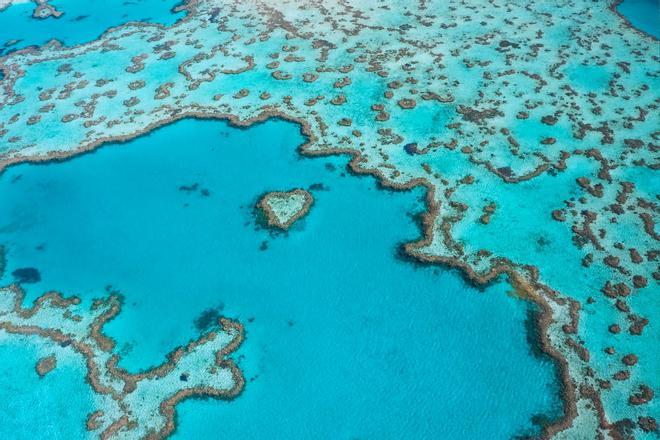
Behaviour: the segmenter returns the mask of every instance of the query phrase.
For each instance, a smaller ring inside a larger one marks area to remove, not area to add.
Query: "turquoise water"
[[[657,0],[625,0],[617,6],[618,11],[628,18],[631,23],[639,29],[660,39],[660,2]]]
[[[0,392],[2,400],[0,407],[0,438],[16,440],[29,440],[37,438],[63,440],[85,438],[85,416],[91,411],[93,395],[91,389],[84,380],[85,369],[80,360],[68,359],[64,356],[58,356],[58,367],[43,377],[39,377],[34,366],[41,357],[50,355],[54,352],[52,348],[41,344],[40,339],[23,337],[6,337],[3,333],[0,337],[0,357],[2,364],[0,371]]]
[[[218,432],[243,438],[504,438],[537,431],[529,420],[540,414],[557,414],[560,410],[554,367],[546,357],[533,354],[525,328],[533,305],[512,297],[503,281],[480,291],[465,283],[457,273],[432,267],[418,267],[397,257],[397,245],[420,236],[413,215],[424,210],[422,189],[404,193],[379,190],[373,178],[349,176],[345,170],[346,158],[301,158],[294,149],[304,141],[296,125],[274,120],[245,130],[231,128],[225,122],[184,120],[122,145],[112,145],[62,163],[12,166],[0,178],[0,244],[6,245],[8,263],[2,284],[15,280],[12,272],[21,268],[36,268],[41,280],[23,285],[31,299],[52,288],[87,299],[103,295],[108,285],[125,295],[124,312],[105,328],[117,341],[124,358],[120,365],[135,371],[161,362],[165,353],[203,331],[206,316],[218,313],[241,320],[248,335],[236,358],[248,381],[243,395],[230,402],[195,400],[180,404],[176,438],[214,438]],[[293,226],[288,234],[274,234],[255,225],[253,206],[265,191],[309,188],[317,201],[307,216]],[[197,191],[181,190],[197,184]]]
[[[244,132],[217,122],[183,121],[124,145],[115,145],[61,164],[15,166],[0,177],[0,245],[8,245],[9,267],[0,282],[22,281],[31,299],[52,288],[90,300],[116,288],[126,296],[125,312],[105,329],[119,341],[124,367],[136,371],[161,362],[166,351],[200,334],[218,313],[237,318],[246,325],[247,339],[237,358],[249,382],[243,396],[232,402],[190,400],[180,406],[178,438],[216,437],[218,433],[251,438],[504,438],[536,431],[529,420],[560,411],[553,369],[547,358],[532,355],[526,331],[532,306],[510,297],[506,283],[497,283],[481,292],[464,283],[457,274],[437,268],[417,267],[396,257],[397,245],[419,236],[412,214],[423,211],[422,190],[399,194],[377,190],[373,179],[345,176],[345,158],[301,159],[293,150],[302,140],[294,125],[272,121]],[[0,428],[0,437],[32,436],[30,410],[33,406],[48,438],[80,437],[84,415],[93,408],[79,368],[59,368],[44,379],[37,379],[33,366],[39,356],[26,338],[8,347],[2,344],[0,380],[7,405],[4,416],[25,415]],[[170,24],[184,15],[169,13],[174,2],[154,0],[135,3],[63,1],[52,3],[66,13],[61,19],[32,20],[32,4],[13,6],[0,14],[1,40],[21,39],[0,53],[58,38],[69,46],[94,39],[108,27],[132,20]],[[595,284],[596,277],[581,270],[579,250],[562,248],[557,223],[539,235],[537,224],[500,207],[486,234],[493,239],[487,248],[529,263],[528,250],[535,247],[542,267],[576,268],[574,273]],[[659,333],[651,323],[643,339],[624,334],[613,338],[606,328],[619,314],[601,300],[583,307],[580,332],[591,351],[591,364],[614,371],[623,367],[602,352],[613,340],[641,357],[633,376],[654,385],[654,362],[647,343]],[[317,201],[310,214],[286,234],[273,234],[256,226],[252,207],[265,191],[309,188]],[[563,73],[579,91],[605,92],[614,71],[606,66],[568,64]],[[660,28],[656,1],[627,0],[618,8],[636,27],[657,36]],[[394,117],[406,138],[418,139],[437,118],[449,120],[454,108],[446,118],[444,113],[409,113]],[[523,144],[553,134],[561,144],[570,141],[571,128],[519,122],[513,131]],[[537,209],[546,214],[557,206],[539,183],[556,179],[556,202],[576,176],[566,173],[554,178],[542,177],[521,185],[539,193]],[[637,416],[626,403],[632,385],[603,400],[610,420]],[[503,242],[500,231],[517,224],[530,230],[530,247]],[[480,227],[476,217],[453,228],[457,237],[469,246]],[[433,169],[464,175],[465,163],[442,155]],[[634,295],[629,303],[657,323],[653,299]],[[551,285],[567,294],[577,284],[553,278]],[[569,172],[595,173],[574,158]],[[234,75],[222,81],[251,87],[253,82]],[[74,386],[75,404],[63,406],[64,392]],[[559,247],[561,256],[549,264],[543,260]],[[657,398],[642,413],[657,415]],[[524,212],[526,199],[510,193]],[[636,189],[654,186],[642,182],[635,174]],[[627,236],[627,226],[621,223],[616,232]],[[495,182],[489,192],[493,196],[500,188]]]
[[[172,13],[172,8],[181,3],[179,0],[56,0],[49,3],[64,14],[58,18],[36,19],[31,16],[36,4],[31,2],[16,4],[0,12],[0,57],[11,51],[35,45],[42,45],[53,38],[68,46],[79,44],[94,40],[109,28],[133,21],[138,21],[170,25],[184,16],[184,12]],[[9,46],[5,44],[12,40],[20,40]]]

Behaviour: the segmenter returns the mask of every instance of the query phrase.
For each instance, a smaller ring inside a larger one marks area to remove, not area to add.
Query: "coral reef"
[[[477,284],[504,274],[545,309],[540,327],[544,348],[561,367],[565,401],[565,417],[547,428],[544,436],[596,438],[600,435],[622,436],[632,430],[637,437],[658,430],[651,408],[660,379],[651,373],[660,367],[649,350],[657,339],[658,303],[648,300],[660,281],[658,239],[658,96],[660,59],[655,39],[634,29],[617,15],[614,6],[587,1],[391,2],[374,1],[285,2],[190,0],[182,6],[189,15],[171,27],[134,23],[110,29],[94,42],[63,48],[57,42],[16,52],[0,60],[2,94],[0,100],[0,168],[19,162],[64,159],[111,141],[125,141],[158,127],[186,117],[227,119],[241,127],[275,116],[298,122],[309,141],[299,150],[306,155],[349,154],[354,173],[375,175],[384,187],[405,189],[422,184],[429,190],[424,239],[405,247],[409,254],[420,261],[460,268]],[[636,356],[634,367],[612,361],[611,351]]]
[[[264,214],[269,227],[278,228],[283,230],[287,230],[298,220],[308,213],[314,201],[313,197],[308,191],[301,189],[297,189],[285,192],[271,192],[264,195],[256,205]]]
[[[202,396],[227,399],[235,397],[243,389],[244,379],[237,367],[227,356],[239,346],[244,336],[240,323],[223,318],[219,319],[218,326],[185,346],[177,348],[167,355],[167,362],[140,373],[130,373],[118,366],[120,359],[112,339],[103,334],[103,326],[120,312],[120,298],[114,295],[94,301],[91,307],[85,307],[77,297],[66,298],[55,292],[47,293],[37,299],[30,308],[23,308],[24,293],[19,287],[15,285],[0,289],[0,331],[10,334],[36,336],[47,342],[70,350],[70,355],[80,357],[87,370],[86,380],[95,392],[97,409],[88,416],[87,429],[103,439],[139,438],[164,438],[174,431],[175,406],[184,399]],[[56,367],[57,359],[52,355],[39,360],[35,368],[42,378]]]

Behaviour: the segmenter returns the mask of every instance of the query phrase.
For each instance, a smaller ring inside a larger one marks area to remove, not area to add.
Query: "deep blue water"
[[[174,14],[171,9],[182,2],[179,0],[54,0],[49,3],[65,14],[58,18],[36,19],[31,16],[36,4],[30,2],[13,5],[0,13],[0,57],[10,51],[36,45],[41,45],[55,38],[67,46],[80,44],[94,40],[108,29],[132,21],[138,21],[170,25],[185,15],[181,12]],[[20,40],[11,46],[4,46],[9,40]]]
[[[122,365],[134,371],[161,362],[166,352],[200,333],[194,322],[209,308],[244,322],[248,337],[239,352],[239,364],[249,381],[244,394],[232,402],[190,401],[181,405],[179,438],[210,438],[218,431],[244,438],[434,438],[503,438],[532,429],[531,416],[560,410],[553,367],[549,360],[532,355],[524,327],[531,305],[509,295],[509,286],[501,282],[481,292],[466,284],[457,273],[431,267],[419,267],[396,258],[397,244],[420,235],[411,215],[423,210],[423,190],[402,193],[379,190],[373,178],[346,175],[344,158],[300,158],[295,147],[304,141],[295,125],[273,120],[246,130],[232,128],[223,122],[184,120],[122,145],[112,145],[62,163],[12,166],[0,177],[0,242],[8,247],[8,267],[2,283],[9,283],[16,268],[35,267],[42,281],[24,285],[31,299],[51,288],[90,299],[102,295],[109,284],[127,297],[124,312],[106,327],[125,355]],[[311,189],[316,201],[310,213],[286,235],[275,235],[254,225],[253,206],[263,192],[320,184],[324,189]],[[198,192],[180,190],[197,182]]]
[[[639,29],[660,39],[660,0],[625,0],[617,6],[618,11],[628,18],[631,23]]]

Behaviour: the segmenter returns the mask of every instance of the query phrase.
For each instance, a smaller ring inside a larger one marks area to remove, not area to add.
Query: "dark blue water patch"
[[[222,316],[223,305],[217,307],[205,309],[194,321],[195,328],[200,332],[205,332],[218,325],[219,320]]]
[[[660,0],[625,0],[617,6],[617,10],[635,27],[657,38],[660,38]]]
[[[16,283],[22,284],[29,283],[36,283],[42,280],[41,279],[40,272],[36,268],[29,267],[25,268],[18,268],[12,272],[12,276]]]
[[[303,158],[295,150],[304,140],[295,124],[272,120],[247,129],[232,128],[224,122],[183,120],[124,144],[108,146],[62,163],[11,166],[0,178],[0,245],[6,245],[8,273],[20,267],[39,267],[42,281],[25,286],[29,299],[54,289],[89,301],[113,289],[124,295],[124,310],[106,329],[125,356],[120,365],[134,371],[162,362],[165,353],[195,337],[221,314],[243,322],[248,336],[236,356],[248,384],[239,398],[229,402],[195,400],[184,403],[179,410],[177,438],[214,438],[218,433],[243,438],[503,438],[539,432],[531,420],[538,414],[554,417],[561,411],[554,367],[547,357],[534,355],[525,328],[531,305],[508,294],[511,287],[500,281],[480,291],[465,283],[457,273],[432,266],[415,266],[396,257],[399,244],[418,238],[421,231],[410,216],[424,211],[424,189],[396,192],[380,190],[374,179],[349,175],[345,157]],[[257,225],[253,210],[262,193],[286,190],[311,187],[315,202],[310,212],[286,233],[274,235]],[[12,282],[7,274],[0,282]]]
[[[173,13],[173,8],[180,4],[182,0],[142,0],[130,2],[119,0],[57,0],[49,2],[64,14],[58,18],[52,17],[44,19],[33,18],[32,13],[36,4],[30,2],[22,3],[11,6],[0,13],[0,28],[2,32],[0,39],[0,57],[11,52],[31,46],[38,46],[55,39],[68,46],[89,42],[97,38],[108,29],[132,21],[138,21],[171,25],[185,16],[184,12]]]

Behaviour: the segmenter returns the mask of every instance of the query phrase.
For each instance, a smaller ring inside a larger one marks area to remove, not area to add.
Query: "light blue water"
[[[625,0],[617,6],[618,11],[622,14],[636,27],[641,30],[660,39],[660,0]]]
[[[85,370],[83,366],[62,358],[58,358],[58,367],[43,377],[39,377],[35,369],[36,362],[42,357],[52,354],[51,350],[43,346],[37,338],[15,337],[7,338],[3,335],[0,341],[0,358],[2,362],[0,370],[0,397],[3,401],[0,405],[0,439],[23,440],[41,439],[58,440],[79,439],[85,437],[85,422],[87,414],[93,411],[92,401],[93,397],[92,390],[84,379]]]
[[[184,16],[183,12],[173,13],[171,9],[182,2],[178,0],[56,0],[49,3],[65,14],[58,18],[36,19],[31,16],[36,4],[30,2],[13,5],[0,13],[0,57],[11,51],[35,45],[42,45],[54,38],[68,46],[80,44],[94,40],[108,29],[132,21],[138,21],[170,25]],[[19,40],[16,44],[5,46],[9,40]]]
[[[38,268],[42,281],[24,285],[31,299],[51,288],[88,298],[102,295],[107,284],[119,289],[126,297],[125,310],[106,329],[125,355],[122,365],[134,371],[161,362],[166,352],[200,333],[194,324],[204,311],[214,307],[226,316],[237,318],[246,326],[247,338],[237,357],[248,381],[243,395],[231,402],[193,400],[180,405],[176,438],[214,438],[218,435],[257,438],[502,438],[536,431],[529,419],[540,413],[556,414],[560,409],[553,365],[545,358],[532,355],[525,327],[531,305],[508,295],[508,285],[500,282],[481,292],[466,284],[457,273],[431,267],[419,267],[396,258],[397,243],[418,238],[419,231],[410,215],[423,209],[421,190],[403,193],[379,190],[373,179],[345,175],[345,158],[301,158],[294,149],[304,141],[295,125],[275,120],[244,130],[232,128],[223,122],[184,120],[122,145],[113,145],[62,163],[12,166],[0,178],[0,243],[8,247],[8,267],[2,283],[12,282],[12,271],[22,267]],[[320,182],[326,189],[311,189],[316,201],[308,216],[295,225],[288,235],[273,235],[255,226],[252,206],[265,191],[307,187]],[[198,192],[179,190],[197,183]]]

